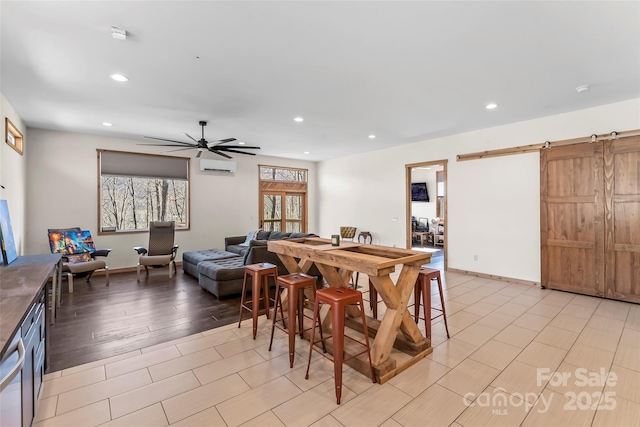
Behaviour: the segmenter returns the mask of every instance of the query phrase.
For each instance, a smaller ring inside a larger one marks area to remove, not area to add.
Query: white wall
[[[77,226],[91,230],[97,247],[114,249],[108,259],[109,268],[116,268],[133,266],[138,262],[133,246],[147,246],[148,233],[127,233],[100,236],[97,232],[97,148],[137,152],[162,152],[163,148],[138,146],[136,141],[36,129],[29,129],[28,183],[27,254],[49,253],[47,229]],[[316,180],[316,163],[263,156],[248,156],[236,155],[233,160],[239,165],[235,174],[200,171],[197,159],[192,158],[190,167],[191,205],[191,230],[176,232],[176,243],[180,245],[178,259],[184,251],[214,248],[224,248],[224,237],[247,234],[251,229],[258,229],[258,164],[305,168],[309,170],[309,181],[313,184]],[[316,199],[317,187],[312,184],[309,189],[308,200],[309,208],[308,231],[317,233]],[[214,158],[205,153],[206,158]]]
[[[421,142],[359,155],[324,161],[318,165],[320,235],[333,234],[343,224],[352,224],[373,233],[377,244],[404,247],[406,237],[405,164],[448,159],[447,174],[448,221],[446,225],[448,244],[448,267],[453,268],[540,282],[539,153],[532,153],[461,162],[456,162],[456,155],[468,153],[551,141],[640,128],[640,98],[629,101]]]
[[[7,99],[0,93],[0,133],[2,141],[0,143],[0,185],[5,186],[3,190],[0,186],[0,199],[6,199],[8,204],[11,223],[18,255],[23,255],[25,250],[26,199],[27,185],[26,173],[27,165],[26,156],[29,149],[29,142],[27,136],[26,127]],[[23,156],[18,153],[5,142],[5,117],[9,119],[13,124],[23,135]]]

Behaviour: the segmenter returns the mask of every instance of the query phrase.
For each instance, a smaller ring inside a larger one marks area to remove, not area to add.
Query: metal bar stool
[[[426,335],[427,338],[431,338],[431,321],[439,317],[443,317],[448,339],[450,337],[447,322],[440,271],[438,270],[425,267],[422,267],[415,285],[414,296],[414,303],[415,307],[414,318],[416,323],[418,323],[420,307],[420,295],[422,292],[422,296],[424,311],[424,316]],[[441,309],[432,307],[431,302],[431,280],[437,280],[441,304]],[[435,310],[441,313],[431,318],[431,310]]]
[[[342,385],[342,365],[344,362],[366,353],[368,357],[371,373],[372,382],[376,382],[374,369],[372,364],[366,319],[364,312],[362,293],[354,289],[343,287],[333,287],[329,288],[321,289],[316,292],[316,298],[314,308],[314,320],[322,332],[322,325],[319,316],[319,306],[322,302],[331,306],[332,320],[333,354],[336,400],[340,404]],[[363,332],[365,339],[364,343],[357,340],[344,334],[344,322],[346,305],[359,304],[362,316]],[[344,338],[346,337],[366,347],[363,351],[344,359]],[[311,333],[309,357],[305,379],[309,379],[309,371],[312,353],[314,349],[315,329],[315,325]],[[321,332],[321,340],[325,353],[324,340],[329,337],[323,337]]]
[[[269,276],[273,276],[275,282],[277,279],[277,266],[269,263],[259,263],[245,266],[240,309],[238,328],[240,328],[242,320],[243,309],[252,313],[253,321],[253,339],[256,339],[260,300],[264,300],[267,312],[267,319],[269,316],[269,287],[268,280]],[[252,280],[252,297],[251,301],[246,301],[247,279],[249,276]],[[260,298],[261,287],[264,292],[264,296]],[[246,304],[251,303],[250,307]]]
[[[271,351],[276,323],[276,314],[279,306],[280,308],[283,325],[285,319],[283,314],[281,292],[286,289],[287,291],[288,308],[287,315],[287,331],[289,339],[289,351],[290,367],[293,367],[295,351],[296,317],[300,336],[303,337],[304,303],[304,290],[310,288],[315,296],[316,290],[316,278],[303,273],[294,273],[287,275],[279,276],[276,281],[275,305],[274,306],[271,336],[269,347],[269,351]]]
[[[443,295],[440,271],[438,270],[425,267],[422,267],[417,278],[414,289],[414,319],[418,324],[420,307],[420,296],[422,295],[425,312],[425,332],[427,338],[431,338],[431,321],[427,321],[428,317],[432,320],[442,316],[444,319],[445,328],[447,333],[447,338],[450,338],[446,316],[446,312]],[[431,293],[430,284],[433,279],[437,279],[441,305],[441,309],[431,307]],[[369,280],[370,301],[373,317],[377,319],[377,290]],[[436,310],[442,313],[431,318],[431,310]]]

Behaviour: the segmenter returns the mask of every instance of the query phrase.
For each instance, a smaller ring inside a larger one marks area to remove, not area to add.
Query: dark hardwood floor
[[[167,270],[151,270],[148,281],[137,282],[135,272],[110,275],[110,286],[105,286],[105,276],[95,276],[89,284],[83,279],[76,279],[74,283],[74,293],[69,295],[66,279],[62,285],[62,303],[59,309],[55,325],[51,326],[51,361],[47,373],[94,361],[179,338],[238,321],[240,297],[220,299],[199,287],[196,279],[183,273],[180,267],[174,279],[168,279]]]
[[[105,286],[105,276],[96,276],[88,283],[82,278],[74,280],[74,294],[69,294],[66,279],[62,284],[62,304],[58,311],[55,325],[51,326],[50,365],[46,372],[52,372],[128,352],[190,335],[238,321],[240,297],[227,298],[220,300],[200,287],[194,277],[185,274],[179,267],[176,276],[172,279],[168,278],[167,270],[151,270],[148,280],[137,283],[135,272],[110,274],[110,286]],[[442,269],[443,251],[433,254],[430,267]]]

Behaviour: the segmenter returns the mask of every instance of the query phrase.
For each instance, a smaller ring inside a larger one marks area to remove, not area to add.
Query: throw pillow
[[[256,236],[261,229],[257,229],[259,230],[254,230],[248,233],[246,238],[244,242],[239,245],[241,246],[249,246],[250,242],[255,239]]]

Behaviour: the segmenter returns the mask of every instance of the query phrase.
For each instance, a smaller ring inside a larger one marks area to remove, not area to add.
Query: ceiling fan
[[[255,155],[255,153],[241,151],[238,149],[261,149],[257,146],[231,146],[223,145],[237,140],[234,138],[229,138],[211,141],[207,141],[204,136],[204,128],[207,124],[207,121],[199,121],[199,124],[202,128],[202,135],[200,140],[197,140],[185,132],[184,135],[193,141],[193,143],[146,136],[143,138],[153,139],[173,143],[171,144],[137,144],[140,145],[146,145],[172,147],[181,147],[180,149],[170,151],[178,151],[190,149],[197,149],[198,151],[196,158],[199,158],[204,150],[207,150],[223,157],[230,159],[233,157],[225,153],[234,153],[250,155]]]

